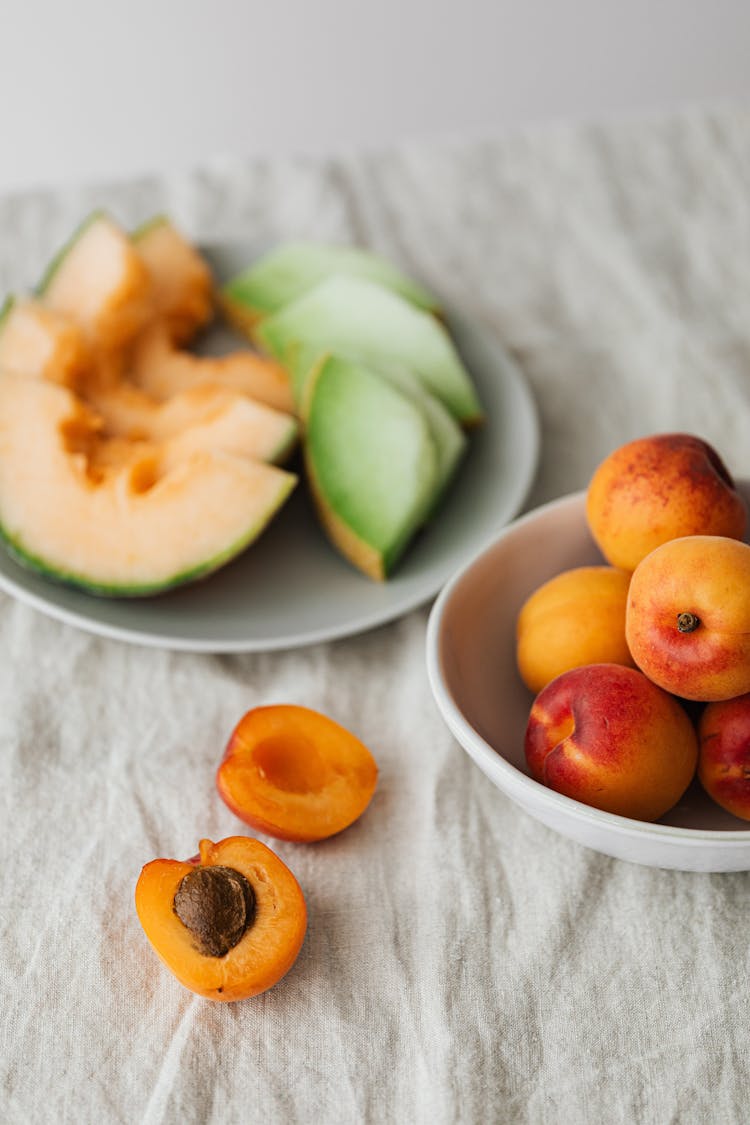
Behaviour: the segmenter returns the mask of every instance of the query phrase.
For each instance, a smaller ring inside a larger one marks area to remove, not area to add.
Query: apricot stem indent
[[[222,957],[238,943],[253,921],[255,913],[255,896],[251,884],[242,873],[230,867],[215,865],[198,867],[183,877],[174,897],[174,911],[196,940],[199,951],[206,956]]]
[[[677,615],[677,629],[682,633],[690,633],[696,630],[700,624],[700,620],[697,615],[690,612],[684,612]]]

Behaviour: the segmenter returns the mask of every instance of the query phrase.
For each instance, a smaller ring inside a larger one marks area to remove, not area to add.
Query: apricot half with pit
[[[244,836],[232,836],[215,844],[207,839],[201,840],[199,856],[189,862],[158,858],[145,865],[138,880],[135,893],[136,910],[144,932],[160,959],[185,987],[205,997],[220,1001],[236,1001],[262,993],[277,983],[293,965],[301,949],[306,930],[306,904],[300,886],[289,868],[263,842]]]
[[[216,776],[217,788],[223,800],[238,817],[256,830],[268,835],[292,841],[309,842],[324,839],[345,829],[364,812],[374,794],[378,771],[373,755],[353,734],[325,715],[304,707],[292,705],[275,705],[255,708],[244,715],[233,732]]]

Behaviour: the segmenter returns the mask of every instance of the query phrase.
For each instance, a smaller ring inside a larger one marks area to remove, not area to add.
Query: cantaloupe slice
[[[209,266],[194,246],[189,243],[165,216],[156,216],[135,231],[132,236],[133,242],[151,277],[154,318],[166,325],[170,339],[177,344],[187,344],[211,319],[213,314],[213,279]]]
[[[206,575],[236,556],[260,533],[290,493],[297,478],[279,468],[226,454],[198,452],[165,467],[163,452],[137,443],[101,441],[99,420],[68,390],[47,382],[6,374],[0,376],[0,533],[15,556],[25,565],[94,593],[121,596],[149,595]]]
[[[54,259],[38,289],[38,296],[48,308],[68,315],[77,322],[95,348],[105,352],[122,348],[141,330],[151,315],[151,281],[148,269],[125,232],[105,214],[97,212],[86,221]]]
[[[275,361],[244,348],[219,357],[201,356],[175,349],[163,328],[158,325],[137,340],[130,362],[132,377],[143,390],[156,398],[164,400],[182,392],[210,383],[246,395],[272,408],[289,413],[294,412],[294,403],[289,376],[285,368]]]
[[[159,402],[127,380],[113,387],[91,388],[86,399],[101,418],[107,435],[157,443],[171,440],[173,449],[189,450],[214,449],[240,456],[281,464],[289,457],[296,444],[298,429],[296,420],[290,415],[272,409],[247,397],[211,384],[196,387]]]
[[[82,330],[71,318],[32,299],[9,297],[0,313],[0,370],[45,379],[70,387],[76,387],[91,368],[91,355]]]
[[[230,320],[242,331],[251,334],[257,321],[281,309],[327,278],[336,275],[366,278],[392,290],[417,307],[432,312],[438,312],[438,302],[429,292],[379,256],[361,248],[306,242],[289,242],[276,248],[224,285],[219,294],[222,307]]]
[[[311,289],[301,297],[259,324],[256,335],[260,345],[291,371],[297,400],[302,402],[305,381],[319,354],[330,350],[376,367],[403,366],[413,372],[430,392],[441,400],[458,421],[467,426],[481,420],[482,409],[471,380],[444,326],[430,315],[416,308],[396,294],[371,281],[353,277],[333,277]]]
[[[438,456],[428,423],[416,403],[367,367],[337,356],[327,356],[317,366],[311,376],[303,406],[305,463],[311,488],[324,529],[340,552],[371,578],[384,579],[390,573],[432,505],[439,482]]]

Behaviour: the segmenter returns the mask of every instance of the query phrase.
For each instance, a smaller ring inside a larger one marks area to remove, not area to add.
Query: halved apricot
[[[145,934],[159,957],[183,985],[202,996],[221,1001],[235,1001],[256,995],[274,986],[294,964],[305,938],[307,914],[304,896],[294,875],[266,845],[247,836],[231,836],[215,844],[207,839],[200,840],[200,855],[189,861],[156,859],[144,866],[135,889],[136,910]]]
[[[247,712],[236,726],[216,775],[217,788],[225,803],[244,822],[267,835],[299,842],[310,842],[326,838],[345,829],[363,813],[372,798],[377,780],[377,766],[369,750],[351,733],[329,718],[313,710],[293,705],[276,705],[256,708]]]

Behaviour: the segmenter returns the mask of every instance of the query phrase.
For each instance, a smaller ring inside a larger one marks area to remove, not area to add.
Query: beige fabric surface
[[[284,654],[226,657],[174,654],[97,639],[0,596],[0,804],[4,855],[0,878],[0,1117],[4,1123],[353,1123],[730,1123],[748,1120],[750,876],[676,874],[610,860],[563,839],[522,814],[482,776],[447,733],[432,701],[424,669],[426,609],[363,636]],[[595,464],[615,445],[651,430],[690,429],[716,443],[736,475],[750,475],[750,116],[720,109],[656,122],[560,129],[438,149],[412,148],[329,162],[218,163],[189,175],[0,199],[0,292],[35,280],[53,248],[91,207],[104,204],[128,225],[164,209],[197,238],[308,236],[357,240],[385,252],[491,328],[516,356],[533,388],[541,414],[544,451],[529,505],[584,485]],[[309,932],[298,963],[280,985],[262,997],[232,1006],[194,998],[163,970],[143,937],[132,904],[140,865],[156,856],[191,856],[201,835],[216,839],[242,829],[214,792],[213,773],[230,730],[248,707],[278,700],[321,709],[357,732],[379,759],[381,782],[368,814],[348,832],[319,846],[273,844],[306,890]]]

